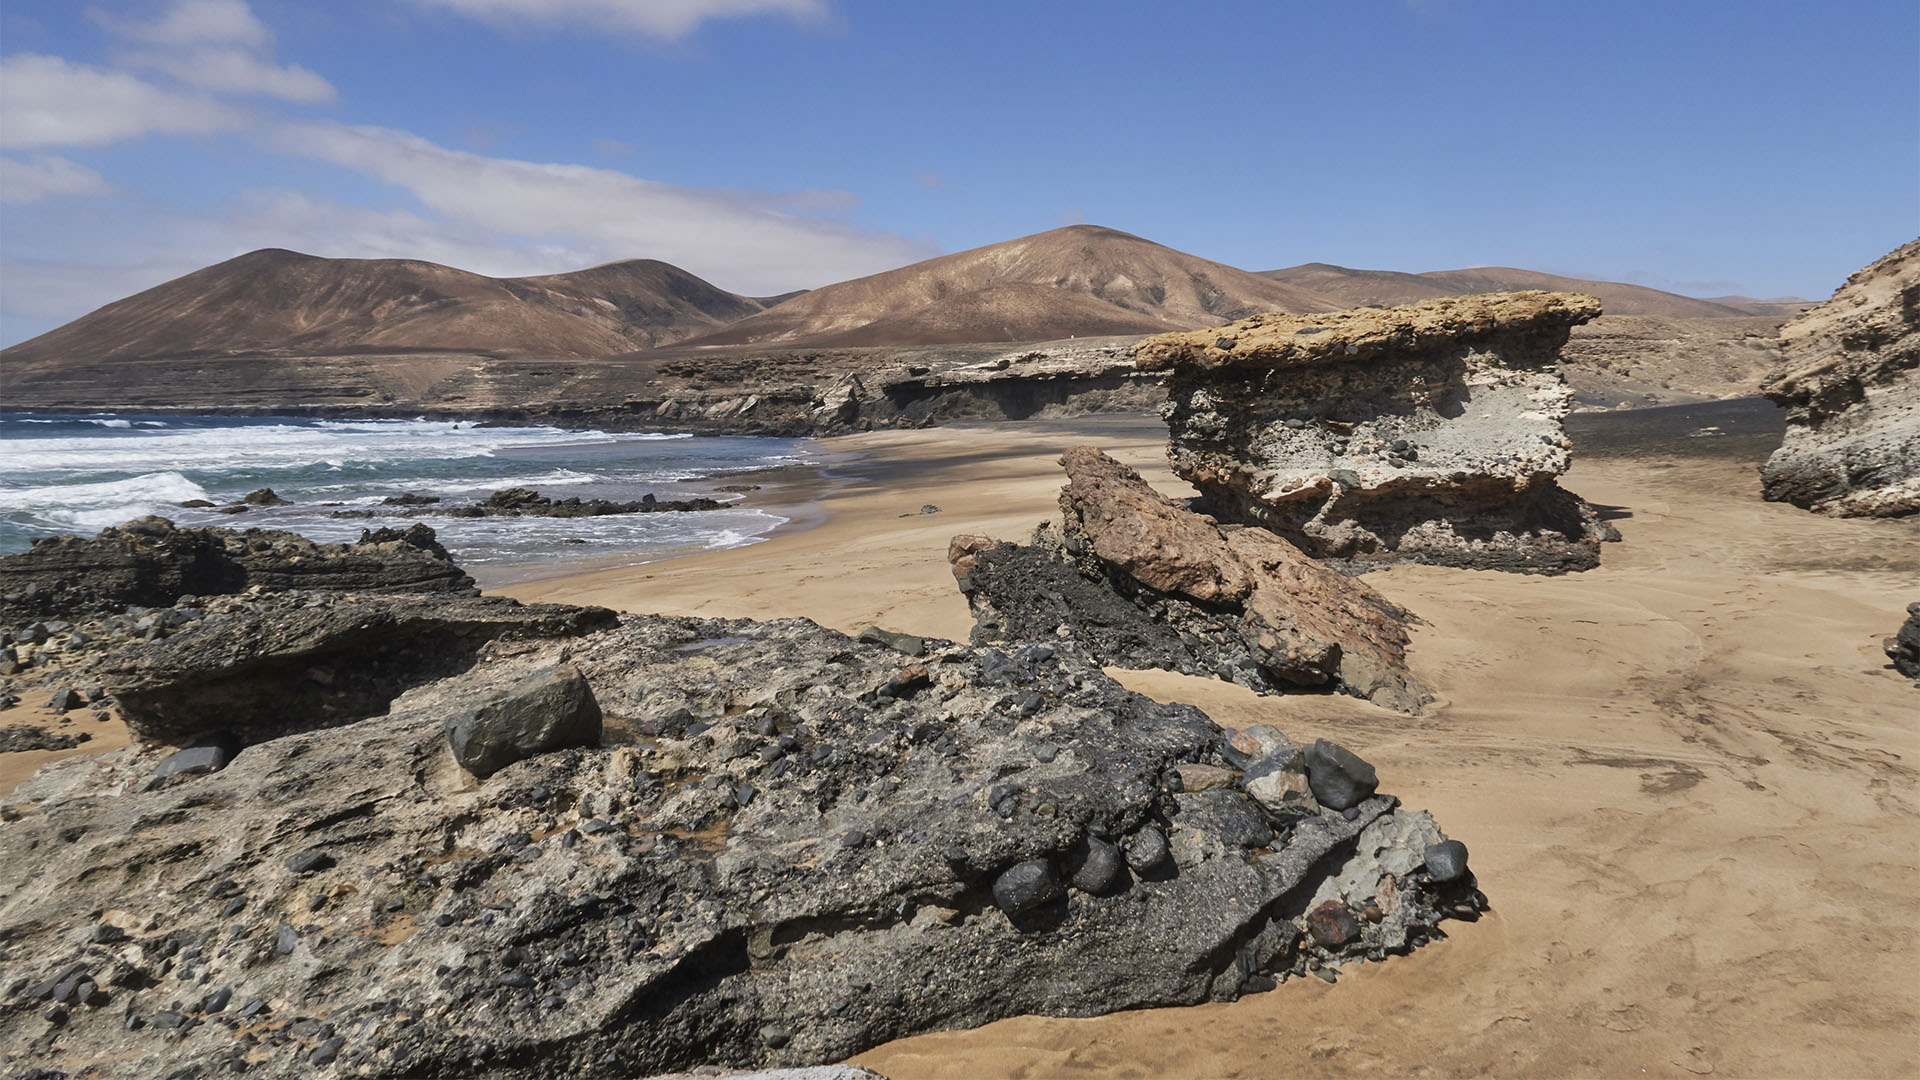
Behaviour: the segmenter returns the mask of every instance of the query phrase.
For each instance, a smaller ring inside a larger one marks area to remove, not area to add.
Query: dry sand
[[[1374,586],[1428,620],[1414,635],[1413,665],[1445,698],[1428,716],[1409,720],[1342,697],[1257,698],[1227,684],[1157,672],[1116,674],[1141,693],[1196,703],[1228,727],[1271,721],[1298,738],[1333,737],[1375,761],[1386,788],[1469,844],[1493,914],[1413,956],[1348,971],[1335,986],[1308,979],[1232,1003],[1073,1019],[1029,1017],[886,1044],[855,1059],[900,1080],[1005,1076],[1542,1075],[1920,1076],[1920,691],[1891,671],[1877,646],[1920,592],[1920,522],[1833,521],[1760,500],[1755,456],[1727,457],[1585,457],[1567,486],[1623,513],[1600,570],[1555,579],[1408,566],[1369,576]],[[1102,421],[864,434],[830,443],[867,456],[854,469],[867,477],[826,498],[826,523],[749,548],[507,589],[518,597],[606,604],[633,610],[765,618],[798,615],[853,632],[870,622],[963,640],[971,621],[945,567],[946,539],[960,531],[1020,538],[1055,509],[1058,450],[1074,442],[1099,443],[1173,494],[1158,423]]]

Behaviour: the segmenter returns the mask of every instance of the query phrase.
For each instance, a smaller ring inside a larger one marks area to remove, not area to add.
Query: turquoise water
[[[651,492],[663,499],[710,493],[730,475],[772,467],[811,464],[810,444],[800,440],[567,430],[550,427],[484,427],[468,421],[380,420],[108,414],[67,415],[0,412],[0,552],[23,551],[34,537],[71,533],[86,535],[146,514],[160,514],[180,524],[288,529],[321,541],[353,540],[367,527],[425,521],[463,564],[532,562],[557,556],[633,555],[636,560],[750,544],[784,522],[779,516],[748,508],[571,519],[513,518],[463,519],[426,516],[379,503],[402,492],[440,496],[449,503],[473,502],[502,487],[529,487],[551,496],[633,500]],[[184,500],[229,502],[263,486],[296,504],[229,515],[179,507]],[[379,519],[334,518],[334,511],[375,509]]]

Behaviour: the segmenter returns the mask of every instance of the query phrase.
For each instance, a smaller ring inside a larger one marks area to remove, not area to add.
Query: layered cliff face
[[[1779,372],[1761,391],[1789,411],[1785,442],[1762,469],[1765,498],[1837,516],[1896,516],[1920,512],[1920,363],[1920,239],[1899,248],[1853,276],[1827,301],[1784,326],[1779,333],[1783,360]]]
[[[1599,301],[1577,293],[1524,292],[1439,298],[1401,307],[1309,315],[1258,315],[1218,329],[1153,337],[1135,347],[1140,368],[1168,372],[1170,457],[1175,472],[1198,487],[1216,514],[1273,530],[1314,556],[1358,567],[1401,561],[1537,572],[1587,569],[1598,563],[1598,543],[1618,536],[1588,505],[1556,483],[1569,464],[1569,445],[1561,426],[1572,396],[1556,365],[1571,328],[1599,316]]]

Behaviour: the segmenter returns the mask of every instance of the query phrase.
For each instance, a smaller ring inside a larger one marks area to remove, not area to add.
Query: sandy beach
[[[1375,587],[1420,615],[1411,662],[1443,699],[1425,716],[1408,719],[1344,697],[1258,698],[1227,684],[1159,672],[1117,673],[1128,686],[1159,699],[1194,702],[1226,727],[1273,722],[1298,739],[1333,737],[1376,763],[1383,785],[1467,843],[1494,912],[1413,956],[1345,972],[1336,986],[1306,979],[1235,1003],[1077,1019],[1027,1017],[883,1045],[855,1059],[900,1080],[936,1077],[1386,1075],[1914,1076],[1920,1067],[1920,811],[1920,692],[1888,667],[1878,645],[1920,595],[1920,521],[1831,520],[1760,500],[1755,439],[1581,455],[1565,485],[1613,511],[1624,542],[1607,547],[1600,570],[1555,578],[1405,566],[1369,576]],[[868,624],[964,640],[971,620],[944,561],[949,536],[969,531],[1018,540],[1055,511],[1061,448],[1092,442],[1137,468],[1169,494],[1185,493],[1163,465],[1164,428],[1153,418],[1107,419],[878,432],[828,441],[828,449],[859,454],[844,485],[823,496],[824,520],[750,547],[507,587],[512,596],[678,614],[808,618],[852,633]]]

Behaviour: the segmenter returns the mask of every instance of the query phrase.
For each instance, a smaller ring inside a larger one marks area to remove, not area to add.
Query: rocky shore
[[[127,751],[57,762],[1,800],[0,861],[25,870],[0,893],[0,1051],[12,1065],[131,1077],[195,1069],[286,1075],[637,1074],[709,1064],[751,1067],[829,1062],[890,1038],[1025,1013],[1085,1015],[1145,1005],[1224,1000],[1354,959],[1381,959],[1439,938],[1443,918],[1475,919],[1485,906],[1459,844],[1387,793],[1367,762],[1326,741],[1299,746],[1269,727],[1228,734],[1192,707],[1160,705],[1120,688],[1071,642],[994,647],[876,635],[859,641],[803,620],[749,621],[641,616],[471,596],[461,589],[326,588],[369,558],[359,545],[312,545],[296,588],[222,571],[233,592],[179,595],[172,607],[110,609],[208,579],[167,569],[167,557],[266,574],[242,555],[287,543],[248,533],[145,527],[43,546],[124,568],[90,588],[48,589],[109,639],[53,669],[60,684],[97,685],[138,737]],[[394,581],[416,586],[415,560],[440,562],[425,531],[385,554]],[[52,610],[38,587],[22,599]]]

